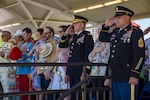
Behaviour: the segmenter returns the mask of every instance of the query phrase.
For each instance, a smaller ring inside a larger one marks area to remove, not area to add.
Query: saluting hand
[[[70,34],[71,36],[74,32],[73,25],[70,25],[65,32],[66,35]]]
[[[109,17],[108,19],[106,19],[105,23],[105,27],[111,27],[114,23],[114,18],[115,20],[114,16]]]

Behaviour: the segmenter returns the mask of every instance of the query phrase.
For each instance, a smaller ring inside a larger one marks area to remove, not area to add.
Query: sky
[[[140,27],[143,31],[148,27],[150,26],[150,18],[145,18],[147,19],[134,20],[132,21],[140,25],[142,27]],[[146,35],[144,35],[144,39],[146,39],[150,38],[150,32]]]

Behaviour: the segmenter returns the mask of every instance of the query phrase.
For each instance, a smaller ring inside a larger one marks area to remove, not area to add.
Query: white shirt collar
[[[74,33],[78,35],[82,32],[82,31],[78,32]]]

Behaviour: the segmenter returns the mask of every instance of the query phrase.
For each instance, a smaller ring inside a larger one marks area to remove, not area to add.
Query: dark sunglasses
[[[46,35],[52,32],[45,32],[47,33],[43,33]]]

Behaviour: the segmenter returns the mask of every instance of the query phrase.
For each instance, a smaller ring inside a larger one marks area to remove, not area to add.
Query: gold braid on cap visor
[[[82,22],[88,22],[86,20],[82,19],[75,19],[74,18],[73,23]]]
[[[121,10],[117,10],[114,12],[122,12],[132,15],[132,13],[127,11]]]

